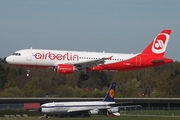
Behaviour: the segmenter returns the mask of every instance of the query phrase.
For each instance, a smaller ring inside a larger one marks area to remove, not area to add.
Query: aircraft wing
[[[68,113],[77,112],[83,112],[93,110],[101,110],[111,108],[110,106],[104,106],[106,107],[101,107],[87,108],[74,108],[70,109],[67,111]]]
[[[77,62],[73,65],[78,69],[84,68],[88,67],[86,68],[93,68],[91,67],[96,66],[100,64],[104,64],[105,62],[105,60],[113,58],[111,57],[113,56],[105,58],[91,60],[82,62]]]
[[[104,110],[116,108],[120,109],[123,108],[134,108],[141,107],[141,105],[130,105],[126,106],[118,106],[114,107],[110,106],[102,107],[98,108],[100,107],[94,108],[89,109],[91,108],[77,108],[73,109],[75,108],[71,109],[70,109],[66,112],[70,113],[83,112],[85,112],[93,110],[99,111],[100,110]]]
[[[106,57],[98,59],[92,59],[94,60],[91,59],[87,61],[83,61],[79,62],[78,61],[74,62],[67,62],[63,63],[61,62],[57,62],[53,65],[57,66],[59,64],[69,64],[74,65],[77,69],[88,68],[92,68],[94,66],[101,65],[99,64],[104,64],[105,62],[105,60],[113,58],[111,57],[113,56],[109,57]]]
[[[77,109],[72,108],[74,109],[70,109],[66,112],[70,113],[75,112],[80,112],[92,110],[88,108],[78,108],[80,109],[76,108]]]

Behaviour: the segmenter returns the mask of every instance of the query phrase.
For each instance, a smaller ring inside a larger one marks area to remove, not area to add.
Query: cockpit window
[[[13,55],[17,56],[21,56],[21,54],[19,53],[13,53]]]
[[[46,108],[46,106],[41,106],[41,108]]]

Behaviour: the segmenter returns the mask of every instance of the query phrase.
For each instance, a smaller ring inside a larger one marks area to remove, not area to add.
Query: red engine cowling
[[[57,67],[56,72],[60,74],[69,74],[73,73],[74,69],[74,66],[72,65],[63,64],[59,64]]]

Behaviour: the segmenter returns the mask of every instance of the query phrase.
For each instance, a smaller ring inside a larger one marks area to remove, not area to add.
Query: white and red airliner
[[[52,68],[54,69],[56,73],[63,74],[70,74],[74,72],[75,71],[81,71],[81,79],[86,80],[88,79],[87,71],[120,71],[133,70],[145,68],[162,65],[170,63],[173,61],[171,58],[168,58],[164,57],[165,52],[169,39],[171,32],[171,30],[162,30],[150,43],[142,52],[135,54],[110,53],[100,52],[95,52],[75,51],[59,50],[37,49],[31,49],[33,48],[27,49],[19,50],[14,53],[6,58],[6,62],[10,64],[21,66],[25,66],[29,68],[33,67]],[[28,72],[27,77],[29,74]]]

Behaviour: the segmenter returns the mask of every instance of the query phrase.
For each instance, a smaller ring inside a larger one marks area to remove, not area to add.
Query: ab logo
[[[109,95],[112,99],[114,96],[114,90],[112,88],[109,92]]]
[[[152,47],[152,52],[153,52],[157,54],[159,54],[164,53],[168,42],[169,36],[169,35],[165,33],[161,33],[154,39]]]
[[[163,41],[161,40],[157,40],[154,45],[155,48],[158,49],[162,49],[164,45]]]

